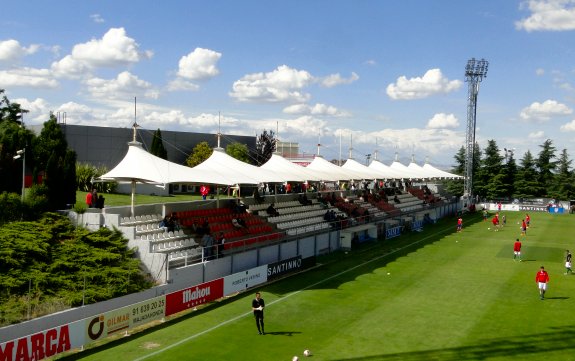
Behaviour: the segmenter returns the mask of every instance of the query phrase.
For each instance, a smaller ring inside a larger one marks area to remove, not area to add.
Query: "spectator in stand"
[[[94,188],[92,191],[92,199],[91,208],[95,208],[97,203],[98,198],[98,194],[96,189]]]
[[[304,206],[311,205],[312,203],[312,201],[308,199],[306,194],[304,193],[299,195],[298,198],[299,203]]]
[[[205,233],[201,240],[201,245],[203,248],[203,252],[204,258],[205,260],[209,260],[213,257],[213,253],[214,239],[211,234],[208,232],[206,233]]]
[[[398,197],[397,196],[396,194],[394,197],[394,201],[396,204],[401,203]]]
[[[321,193],[318,193],[317,199],[320,204],[321,204],[323,208],[328,208],[328,200],[324,197],[323,197]]]
[[[92,196],[92,191],[89,191],[86,195],[85,203],[88,208],[92,208],[92,201],[93,203]]]
[[[292,189],[292,187],[290,183],[286,183],[285,188],[285,192],[287,193],[291,193]]]
[[[247,233],[249,233],[249,231],[245,222],[242,218],[232,218],[232,225],[237,229],[241,229],[245,231]]]
[[[159,224],[159,228],[163,228],[165,232],[167,230],[168,224],[168,216],[164,216],[164,218],[162,220]]]
[[[278,216],[280,215],[278,211],[274,208],[274,203],[271,203],[266,210],[267,214],[271,216]]]
[[[96,208],[103,209],[104,207],[105,197],[104,199],[103,195],[99,195],[97,200],[96,203]]]
[[[253,194],[254,200],[256,204],[260,204],[264,202],[265,201],[265,197],[262,197],[259,192],[258,188],[256,187]]]
[[[200,193],[202,197],[203,200],[206,200],[207,196],[208,195],[210,190],[208,186],[204,185],[203,184],[200,188]]]
[[[224,233],[222,232],[220,232],[217,238],[217,258],[220,258],[224,256],[225,240]]]
[[[207,218],[204,218],[204,219],[201,225],[199,230],[199,234],[206,234],[210,233],[210,228],[209,223]]]

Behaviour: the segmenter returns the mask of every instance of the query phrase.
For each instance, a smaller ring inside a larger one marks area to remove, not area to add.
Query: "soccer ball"
[[[298,356],[293,356],[292,361],[298,361],[299,360]]]
[[[488,230],[490,230],[490,227],[488,227]]]
[[[306,349],[306,350],[303,351],[303,355],[307,357],[309,357],[311,355],[311,351]]]

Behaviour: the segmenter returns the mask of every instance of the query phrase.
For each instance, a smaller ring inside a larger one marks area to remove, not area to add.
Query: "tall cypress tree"
[[[34,149],[35,169],[34,174],[42,174],[44,183],[48,188],[48,201],[51,210],[61,209],[65,208],[67,204],[74,204],[76,185],[75,168],[76,154],[68,146],[65,136],[57,122],[56,117],[51,113],[49,120],[45,123],[40,135],[34,140],[33,149]]]
[[[552,144],[552,140],[548,139],[540,146],[541,150],[536,161],[536,165],[538,172],[537,181],[538,179],[538,185],[536,195],[539,196],[549,196],[548,192],[552,185],[554,176],[554,172],[557,166],[557,163],[555,153],[556,148]]]
[[[536,164],[535,166],[535,161],[530,151],[527,151],[524,155],[520,162],[520,166],[518,171],[516,175],[515,188],[515,197],[520,198],[532,198],[536,196],[536,189],[538,186]]]
[[[154,133],[150,151],[150,153],[160,158],[167,160],[167,151],[164,146],[162,137],[160,129],[158,128]]]

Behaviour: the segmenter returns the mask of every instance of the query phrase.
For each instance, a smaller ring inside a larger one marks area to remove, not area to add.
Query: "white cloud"
[[[218,75],[219,71],[217,67],[217,63],[223,54],[209,49],[197,48],[196,49],[180,59],[179,64],[178,76],[190,80],[200,80],[213,77]]]
[[[310,85],[315,80],[309,72],[302,70],[293,69],[283,64],[273,71],[266,73],[257,73],[249,74],[234,82],[232,91],[228,94],[239,101],[246,102],[252,101],[255,102],[305,102],[310,98],[309,94],[303,93],[300,90]]]
[[[542,68],[537,68],[535,72],[537,76],[543,76],[545,74],[545,70]]]
[[[366,61],[365,60],[364,64],[371,66],[377,65],[377,62],[374,60],[372,59],[370,59]]]
[[[542,103],[535,102],[521,111],[520,116],[523,120],[528,121],[535,121],[542,122],[550,120],[552,117],[563,116],[571,114],[573,111],[567,106],[554,100],[547,100]]]
[[[51,69],[55,77],[60,78],[60,77],[65,78],[77,79],[82,77],[89,76],[90,72],[90,68],[83,62],[79,61],[71,56],[72,55],[67,55],[59,61],[51,63]]]
[[[5,62],[15,62],[19,60],[23,57],[35,53],[39,49],[39,45],[33,44],[28,47],[22,47],[18,41],[13,39],[8,39],[10,40],[0,41],[0,61]]]
[[[159,95],[158,91],[154,89],[150,83],[141,79],[127,71],[121,73],[114,79],[106,80],[108,79],[94,78],[84,81],[87,86],[90,93],[94,96],[98,98],[115,99],[124,97],[129,98],[139,94],[149,98],[157,99]]]
[[[311,106],[307,104],[295,104],[287,107],[283,109],[283,112],[287,114],[295,114],[318,115],[326,115],[331,116],[342,117],[349,116],[350,114],[335,107],[320,103],[316,103],[315,105]]]
[[[389,97],[396,100],[405,100],[426,98],[433,95],[452,92],[460,88],[463,83],[459,80],[450,81],[444,77],[440,69],[430,69],[421,77],[412,78],[408,79],[404,76],[399,77],[395,84],[388,84],[386,91]]]
[[[575,132],[575,119],[565,124],[560,127],[560,130],[563,132]]]
[[[54,88],[58,86],[58,82],[52,77],[52,73],[47,69],[25,68],[20,68],[7,71],[0,71],[0,83],[3,88],[18,87],[45,88]]]
[[[112,28],[100,39],[93,39],[85,43],[75,45],[71,53],[59,61],[52,63],[52,69],[56,76],[75,78],[85,75],[87,71],[91,70],[98,67],[116,67],[136,63],[143,59],[151,58],[153,54],[151,51],[140,51],[139,46],[134,39],[127,36],[124,28]]]
[[[428,122],[426,128],[430,129],[432,128],[436,129],[443,128],[455,128],[459,126],[459,121],[455,115],[453,114],[438,113],[433,116]]]
[[[169,82],[167,86],[167,91],[195,91],[199,90],[199,85],[181,78],[176,78]]]
[[[348,78],[342,78],[340,74],[338,74],[340,73],[332,74],[324,78],[319,80],[320,84],[325,87],[329,88],[334,87],[341,84],[350,84],[354,82],[359,79],[359,76],[354,72],[352,72],[351,76]]]
[[[544,131],[541,130],[539,131],[530,132],[528,135],[528,138],[533,139],[540,139],[544,137]]]
[[[522,9],[527,8],[531,13],[528,17],[516,22],[515,21],[516,30],[524,30],[528,32],[535,31],[562,31],[575,30],[575,1],[571,0],[529,0],[521,4]]]
[[[101,16],[100,14],[92,14],[91,16],[90,14],[90,19],[96,23],[104,23],[105,21]]]

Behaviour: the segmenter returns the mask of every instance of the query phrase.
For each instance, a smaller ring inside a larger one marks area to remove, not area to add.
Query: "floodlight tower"
[[[488,63],[485,59],[477,60],[474,58],[468,60],[465,70],[465,81],[468,82],[468,94],[467,117],[466,142],[465,174],[464,183],[464,198],[468,198],[471,203],[472,201],[473,169],[476,125],[477,97],[480,83],[486,76],[488,68]]]

